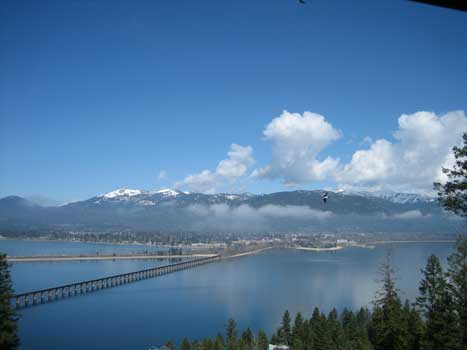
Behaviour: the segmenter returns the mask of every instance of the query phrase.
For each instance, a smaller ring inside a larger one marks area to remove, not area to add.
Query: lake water
[[[162,345],[169,337],[178,343],[183,337],[200,338],[208,335],[212,336],[221,331],[228,317],[235,317],[240,329],[250,326],[256,332],[260,327],[270,334],[278,325],[284,309],[289,309],[293,314],[299,311],[309,317],[315,305],[327,313],[333,306],[341,310],[346,307],[355,309],[370,303],[378,287],[376,272],[379,264],[385,259],[387,245],[372,249],[352,248],[334,252],[308,252],[292,250],[273,250],[233,260],[214,263],[164,276],[65,300],[21,310],[20,327],[21,349],[147,349],[152,345]],[[41,287],[59,284],[54,282],[78,280],[140,269],[158,264],[153,261],[101,261],[93,262],[15,263],[12,267],[13,284],[19,293],[34,286]],[[434,252],[444,262],[452,250],[453,244],[438,243],[392,244],[393,260],[398,276],[397,285],[404,298],[414,299],[417,294],[420,270],[425,265],[427,257]]]
[[[95,254],[105,255],[120,254],[132,254],[150,252],[166,251],[169,249],[165,247],[130,244],[113,244],[91,243],[55,241],[35,240],[22,240],[0,239],[0,251],[10,256],[25,256],[48,255],[75,255],[86,254],[90,255]]]

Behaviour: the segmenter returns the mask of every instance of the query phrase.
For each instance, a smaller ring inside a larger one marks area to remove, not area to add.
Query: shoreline
[[[136,242],[114,242],[92,241],[86,241],[67,239],[58,239],[36,238],[27,238],[14,237],[16,238],[5,237],[0,235],[0,241],[5,240],[31,241],[34,242],[49,242],[72,243],[90,244],[101,245],[115,245],[119,246],[123,245],[132,246],[138,246],[166,248],[185,248],[195,250],[201,250],[204,248],[199,248],[188,245],[176,245],[160,244],[162,245],[155,244]]]
[[[190,246],[186,245],[182,246],[176,246],[156,245],[133,242],[120,243],[114,242],[88,242],[72,240],[61,240],[18,238],[8,238],[0,236],[0,241],[5,240],[10,240],[48,242],[77,243],[91,244],[112,245],[144,246],[151,247],[167,247],[188,248],[192,249],[192,254],[163,255],[149,254],[128,254],[106,255],[48,255],[26,256],[7,256],[7,261],[12,263],[33,262],[88,261],[109,260],[153,260],[176,259],[184,259],[208,257],[216,255],[215,253],[203,252],[198,252]],[[232,255],[224,255],[221,259],[229,259],[251,255],[264,251],[279,248],[293,249],[301,251],[318,252],[333,252],[343,250],[349,248],[355,248],[374,249],[377,245],[392,244],[431,244],[445,244],[449,243],[454,244],[457,240],[449,239],[436,239],[434,240],[398,240],[376,241],[370,241],[361,243],[347,244],[327,248],[295,246],[287,246],[277,247],[271,246],[243,252]],[[166,250],[158,250],[163,252]]]
[[[320,248],[296,246],[297,247],[293,247],[293,249],[307,251],[319,252],[334,251],[342,250],[346,247],[340,246],[324,248]]]
[[[457,241],[455,240],[405,240],[391,240],[387,241],[372,241],[364,243],[366,244],[395,244],[414,243],[454,243]]]
[[[158,255],[109,255],[83,256],[7,256],[7,262],[42,262],[65,261],[81,261],[104,260],[156,260],[173,259],[196,258],[211,257],[217,254],[191,254],[189,255],[170,255],[166,256]]]

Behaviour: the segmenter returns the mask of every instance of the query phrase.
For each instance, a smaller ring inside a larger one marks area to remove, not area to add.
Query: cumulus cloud
[[[228,154],[228,158],[220,161],[214,171],[208,170],[204,170],[199,173],[186,176],[182,181],[176,183],[176,188],[185,188],[194,191],[208,193],[214,193],[224,187],[226,183],[229,184],[233,183],[246,174],[248,170],[254,163],[254,159],[252,155],[253,149],[249,146],[243,146],[236,144],[231,144]]]
[[[451,147],[462,142],[462,134],[467,131],[467,119],[464,111],[454,111],[439,115],[432,112],[419,111],[413,114],[402,114],[398,120],[398,127],[391,139],[376,139],[366,136],[353,154],[348,163],[342,164],[337,156],[323,156],[323,150],[341,137],[341,132],[328,122],[324,116],[307,111],[302,114],[285,111],[271,121],[263,131],[264,140],[271,143],[271,160],[263,166],[254,169],[250,178],[279,180],[287,186],[323,181],[334,182],[339,188],[372,191],[391,190],[391,191],[432,194],[432,183],[436,181],[446,182],[446,175],[441,171],[442,167],[451,167],[455,163]],[[238,187],[239,179],[244,179],[254,161],[251,147],[232,144],[226,159],[220,161],[214,170],[206,170],[187,176],[175,185],[194,191],[209,193],[217,192],[233,184]]]
[[[298,113],[291,113],[284,111],[279,117],[275,118],[268,124],[263,132],[264,138],[272,143],[272,159],[267,165],[254,171],[252,175],[259,178],[264,178],[279,179],[287,185],[299,184],[322,180],[335,171],[339,163],[338,159],[328,157],[323,160],[317,158],[318,154],[328,145],[332,142],[340,138],[341,132],[335,128],[321,115],[306,111],[302,115]]]
[[[219,186],[221,181],[220,177],[215,173],[214,173],[209,170],[204,170],[199,173],[195,174],[191,174],[187,176],[181,181],[176,183],[175,186],[177,188],[184,188],[188,189],[192,191],[210,193],[214,193]]]
[[[242,176],[246,173],[248,168],[255,162],[252,156],[252,148],[249,146],[244,147],[236,144],[232,144],[228,153],[228,158],[220,161],[217,167],[216,172],[218,174],[229,179],[235,179]]]
[[[452,167],[454,160],[451,150],[453,145],[461,142],[461,134],[467,131],[467,119],[463,111],[455,111],[439,116],[432,112],[422,112],[411,114],[404,114],[399,117],[399,129],[393,133],[394,143],[383,138],[372,142],[368,149],[358,150],[354,153],[350,162],[342,167],[335,175],[336,180],[345,188],[363,188],[371,190],[390,190],[405,192],[432,193],[432,182],[447,180],[441,170],[442,167]]]

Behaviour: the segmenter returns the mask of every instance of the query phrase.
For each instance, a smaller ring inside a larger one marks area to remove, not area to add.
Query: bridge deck
[[[220,255],[209,256],[198,259],[185,261],[177,263],[121,274],[90,280],[73,283],[50,288],[43,289],[15,295],[13,299],[16,308],[26,307],[45,303],[95,291],[106,288],[109,288],[138,281],[144,279],[152,278],[182,270],[195,267],[220,260]]]

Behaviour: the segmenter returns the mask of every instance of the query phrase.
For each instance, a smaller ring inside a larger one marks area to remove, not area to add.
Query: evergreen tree
[[[359,311],[356,315],[356,319],[358,326],[362,328],[367,329],[371,319],[371,315],[368,309],[363,307],[361,307]]]
[[[447,175],[448,180],[445,184],[435,183],[434,186],[438,193],[438,198],[440,203],[444,208],[464,217],[467,216],[467,133],[463,133],[463,144],[461,147],[453,146],[453,151],[455,159],[455,163],[452,169],[443,168],[442,171]],[[449,266],[448,275],[450,282],[449,287],[459,317],[461,337],[461,349],[467,349],[467,248],[467,238],[459,238],[456,244],[456,250],[448,259]]]
[[[380,270],[381,280],[382,286],[376,297],[374,311],[371,324],[371,331],[372,341],[375,350],[404,350],[407,346],[407,331],[403,316],[402,305],[394,281],[394,271],[391,266],[391,256],[388,251],[386,262],[381,265]]]
[[[195,350],[202,350],[202,343],[197,339],[195,339],[192,343],[192,349]]]
[[[165,347],[169,350],[174,350],[175,348],[175,346],[173,342],[171,341],[173,340],[168,340],[165,345]]]
[[[450,210],[459,215],[467,216],[467,133],[463,133],[463,147],[453,147],[453,151],[455,159],[455,163],[452,169],[443,168],[442,171],[448,176],[448,181],[444,184],[438,183],[434,183],[434,187],[438,192],[438,198],[440,203],[446,210]]]
[[[344,344],[343,349],[354,350],[365,350],[371,348],[370,343],[368,339],[368,335],[367,331],[369,314],[367,310],[362,308],[359,312],[357,317],[351,310],[344,309],[342,316],[342,324],[344,335]]]
[[[344,335],[341,323],[338,318],[338,314],[336,309],[335,308],[329,313],[328,317],[328,321],[327,324],[329,329],[331,340],[333,344],[332,348],[335,349],[342,349],[344,345]]]
[[[242,338],[243,346],[244,350],[253,350],[255,346],[254,336],[250,328],[247,328],[242,334]]]
[[[356,336],[358,332],[357,329],[357,325],[355,317],[352,311],[351,311],[346,308],[342,311],[341,320],[342,327],[344,334],[344,349],[349,350],[354,350],[358,349],[358,343],[356,340]]]
[[[291,350],[305,350],[305,348],[303,342],[300,338],[296,337],[294,337],[292,343],[290,347]]]
[[[302,343],[302,346],[305,339],[304,321],[302,316],[300,312],[299,311],[296,315],[294,322],[294,325],[292,329],[292,345],[295,339],[299,339]]]
[[[246,350],[245,345],[245,344],[242,338],[240,336],[240,339],[238,339],[236,345],[237,343],[236,348],[238,350]]]
[[[462,349],[467,349],[467,237],[459,237],[456,243],[455,250],[448,258],[448,275],[450,282],[449,287],[457,313],[459,317],[460,326],[461,346]]]
[[[330,332],[327,324],[327,320],[324,314],[320,313],[319,309],[315,308],[312,316],[311,323],[313,330],[313,343],[315,348],[323,350],[332,350],[333,345]]]
[[[304,320],[303,324],[304,332],[304,338],[301,340],[304,344],[305,350],[313,350],[315,349],[314,342],[315,334],[311,320]]]
[[[282,344],[289,345],[292,343],[291,319],[291,318],[288,310],[286,310],[282,318],[281,330]]]
[[[257,349],[260,350],[267,350],[268,348],[268,339],[266,334],[264,331],[260,330],[258,333],[257,342]]]
[[[221,334],[219,333],[218,333],[214,342],[214,350],[224,350],[225,348],[224,340]]]
[[[191,345],[189,340],[186,336],[185,338],[183,338],[180,348],[182,349],[180,350],[189,350],[191,349]]]
[[[410,306],[410,305],[407,299],[404,305],[404,318],[406,319],[407,327],[407,350],[418,350],[422,349],[422,340],[424,332],[424,324],[421,317],[419,312],[415,308]]]
[[[455,312],[453,302],[448,290],[446,278],[438,258],[434,255],[430,255],[426,267],[422,272],[423,278],[420,283],[419,291],[420,295],[417,299],[417,304],[421,309],[426,320],[426,331],[424,337],[424,347],[429,350],[433,349],[457,349],[459,344],[457,316]]]
[[[12,284],[8,265],[5,254],[0,254],[0,349],[5,350],[19,349],[19,342],[17,320],[17,316],[11,305],[10,301],[13,296]]]
[[[236,323],[234,319],[230,318],[226,326],[226,349],[229,350],[236,350],[237,344],[237,334]]]
[[[203,339],[202,348],[205,350],[212,350],[213,348],[213,342],[211,338],[210,337],[206,337]]]
[[[279,329],[278,332],[277,332],[273,334],[272,335],[270,339],[270,343],[276,345],[280,344],[282,342],[282,338],[277,334],[281,331]]]

